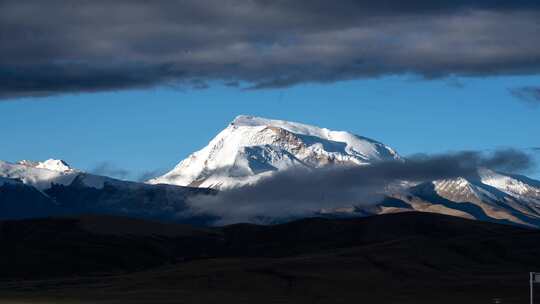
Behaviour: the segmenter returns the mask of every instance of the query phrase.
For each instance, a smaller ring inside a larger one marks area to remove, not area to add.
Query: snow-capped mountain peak
[[[276,171],[296,166],[314,168],[332,164],[356,164],[361,165],[383,160],[399,159],[398,154],[391,148],[374,140],[343,131],[335,131],[324,128],[293,122],[241,115],[237,117],[204,148],[194,153],[177,165],[173,170],[162,176],[148,181],[152,184],[162,183],[186,186],[192,186],[218,188],[226,188],[253,182]]]
[[[487,169],[479,169],[479,175],[481,179],[481,182],[497,189],[506,194],[514,196],[526,200],[533,201],[540,206],[540,182],[528,178],[523,176],[503,174]]]
[[[53,183],[58,184],[67,185],[71,183],[79,172],[54,161],[37,162],[25,161],[21,161],[17,163],[12,163],[0,161],[0,177],[9,179],[18,180],[26,184],[33,186],[39,190],[44,190],[50,188]]]
[[[69,166],[64,160],[53,159],[49,159],[42,162],[38,162],[26,160],[24,160],[17,162],[17,164],[40,169],[45,169],[53,171],[62,172],[71,172],[75,170]]]
[[[40,191],[46,190],[50,188],[54,185],[69,185],[76,180],[86,186],[96,188],[102,188],[105,182],[110,182],[114,180],[108,177],[90,174],[71,168],[64,160],[49,159],[44,162],[23,160],[15,163],[0,161],[0,177],[13,181],[17,181],[30,186],[34,187]]]

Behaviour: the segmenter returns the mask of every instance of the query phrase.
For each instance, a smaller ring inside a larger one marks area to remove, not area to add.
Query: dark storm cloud
[[[414,156],[404,161],[381,162],[366,166],[338,167],[334,166],[315,170],[297,169],[282,171],[262,180],[254,185],[220,191],[217,195],[202,195],[191,198],[189,202],[195,212],[209,213],[223,217],[223,222],[252,221],[258,217],[282,218],[312,214],[322,209],[361,206],[368,206],[381,200],[387,187],[401,181],[406,181],[418,183],[442,179],[460,177],[477,179],[478,168],[488,168],[512,173],[532,169],[535,163],[528,154],[514,150],[500,150],[488,155],[476,152],[463,152],[431,156],[423,155]]]
[[[428,78],[458,75],[489,75],[539,73],[540,69],[540,39],[536,39],[540,29],[540,1],[400,1],[396,0],[362,1],[343,0],[339,1],[197,0],[173,1],[20,1],[0,0],[0,98],[114,90],[155,86],[178,86],[205,89],[211,81],[248,88],[276,88],[307,82],[327,82],[392,74],[417,74]]]
[[[540,105],[540,87],[526,86],[528,87],[515,88],[510,90],[511,94],[522,101],[532,105]]]
[[[0,98],[31,96],[44,96],[62,93],[75,93],[117,90],[132,88],[142,88],[159,84],[163,85],[167,84],[172,85],[180,83],[182,72],[165,65],[157,66],[134,66],[109,64],[109,66],[92,66],[86,64],[69,63],[71,64],[42,64],[22,66],[0,66]]]

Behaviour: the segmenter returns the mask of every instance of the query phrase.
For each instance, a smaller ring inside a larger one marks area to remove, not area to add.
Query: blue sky
[[[62,158],[76,168],[90,171],[103,162],[115,167],[128,170],[132,179],[145,172],[157,170],[163,172],[169,169],[192,152],[202,147],[237,115],[246,114],[301,122],[339,130],[346,130],[381,141],[404,155],[464,150],[486,150],[504,147],[523,149],[540,146],[540,107],[520,101],[509,93],[508,88],[539,85],[540,76],[470,78],[425,80],[409,76],[390,76],[380,78],[345,81],[328,84],[303,84],[282,89],[245,90],[217,85],[202,90],[161,88],[103,93],[93,93],[6,100],[0,102],[0,127],[3,143],[0,152],[0,159],[10,161],[23,159],[40,160],[51,158]],[[529,175],[539,178],[540,174],[536,172]]]

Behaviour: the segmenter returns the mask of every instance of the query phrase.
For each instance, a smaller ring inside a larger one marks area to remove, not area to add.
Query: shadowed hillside
[[[353,302],[382,303],[492,303],[492,298],[502,298],[504,303],[523,303],[527,300],[528,272],[540,268],[540,231],[468,220],[429,213],[403,213],[355,219],[336,220],[313,218],[272,226],[241,224],[209,229],[193,228],[187,225],[167,224],[122,218],[90,216],[1,222],[0,239],[4,258],[0,260],[2,272],[0,283],[0,299],[13,301],[42,300],[46,303],[72,303],[86,300],[92,303],[213,303],[220,301],[239,303],[349,303]]]

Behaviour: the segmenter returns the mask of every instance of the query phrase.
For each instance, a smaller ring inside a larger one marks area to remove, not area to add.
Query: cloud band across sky
[[[204,89],[208,82],[239,83],[248,88],[275,88],[310,82],[320,83],[393,74],[414,74],[429,78],[456,75],[476,76],[495,75],[536,74],[540,73],[540,2],[520,0],[514,1],[399,1],[395,0],[371,1],[281,1],[251,0],[120,1],[22,1],[0,0],[0,98],[8,98],[166,86],[190,86]]]

